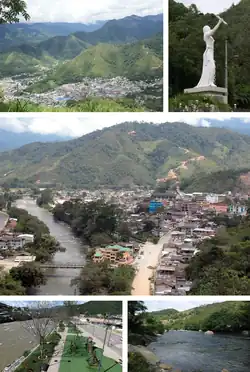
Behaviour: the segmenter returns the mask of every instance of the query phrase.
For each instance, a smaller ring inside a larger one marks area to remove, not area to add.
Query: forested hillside
[[[235,302],[229,302],[215,303],[207,305],[204,305],[183,311],[176,311],[172,313],[168,312],[168,309],[165,310],[166,314],[162,315],[165,311],[159,312],[153,312],[149,314],[162,321],[168,330],[172,329],[179,330],[181,329],[197,331],[201,330],[205,331],[210,330],[217,332],[240,332],[246,330],[250,330],[250,302],[233,301]]]
[[[191,88],[197,85],[202,71],[202,58],[205,46],[202,35],[202,28],[207,24],[214,27],[217,22],[217,18],[211,14],[202,14],[196,6],[192,5],[187,8],[183,4],[173,0],[169,0],[169,74],[170,96],[174,96],[183,92],[184,88]],[[250,25],[249,21],[250,11],[250,2],[247,0],[241,0],[237,5],[233,5],[221,15],[228,24],[228,26],[222,25],[215,36],[216,85],[221,87],[225,86],[224,76],[225,74],[225,38],[228,42],[229,104],[237,104],[238,109],[249,109],[250,105],[250,83],[249,85],[250,74],[248,66],[250,61],[250,52],[247,35],[250,33]]]
[[[13,187],[24,183],[32,185],[39,179],[43,182],[52,182],[59,185],[81,187],[112,186],[150,185],[154,186],[158,178],[167,177],[169,170],[173,170],[182,182],[201,172],[207,174],[226,169],[230,178],[234,177],[235,171],[243,169],[250,160],[250,137],[219,128],[207,128],[190,126],[183,123],[167,123],[156,125],[148,123],[129,122],[96,131],[74,140],[52,144],[48,143],[33,143],[9,152],[0,153],[0,182],[8,184]],[[233,186],[232,182],[226,185],[222,183],[223,191],[225,186]],[[198,183],[193,184],[201,188]]]

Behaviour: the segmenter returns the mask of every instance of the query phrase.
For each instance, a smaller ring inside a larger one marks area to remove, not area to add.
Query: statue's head
[[[203,32],[204,34],[212,29],[207,25],[203,27]]]

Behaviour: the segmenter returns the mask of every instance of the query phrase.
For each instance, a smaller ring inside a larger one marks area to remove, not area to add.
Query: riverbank
[[[86,254],[87,250],[80,240],[74,236],[70,228],[65,224],[54,220],[52,213],[45,209],[37,206],[35,200],[28,197],[16,201],[16,206],[25,210],[32,215],[36,217],[48,226],[51,235],[59,242],[61,247],[65,248],[65,251],[57,251],[50,262],[59,267],[44,270],[47,279],[47,283],[39,288],[36,288],[34,295],[75,295],[79,294],[77,287],[71,285],[71,281],[81,274],[79,269],[69,268],[60,268],[60,265],[70,263],[79,265],[80,264],[84,265],[86,261]]]

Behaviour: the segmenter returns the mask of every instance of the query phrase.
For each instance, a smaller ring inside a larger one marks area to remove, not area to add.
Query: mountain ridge
[[[127,122],[90,133],[79,138],[54,144],[46,143],[33,143],[12,151],[0,153],[0,183],[5,182],[13,183],[18,181],[33,184],[39,178],[43,182],[53,182],[59,185],[94,188],[104,186],[149,185],[153,187],[156,183],[156,179],[167,177],[170,170],[175,169],[180,180],[189,179],[200,172],[207,174],[222,170],[239,169],[244,168],[244,164],[250,160],[250,137],[221,128],[203,128],[191,126],[183,123],[164,123],[156,125],[150,123]],[[186,166],[180,166],[186,161]],[[5,178],[2,174],[8,174]]]

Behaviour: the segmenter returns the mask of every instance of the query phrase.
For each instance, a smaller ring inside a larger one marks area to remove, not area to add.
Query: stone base
[[[209,96],[213,98],[221,103],[228,104],[228,91],[226,88],[218,87],[209,86],[205,87],[199,87],[189,88],[184,90],[184,93],[188,94],[192,94]]]

